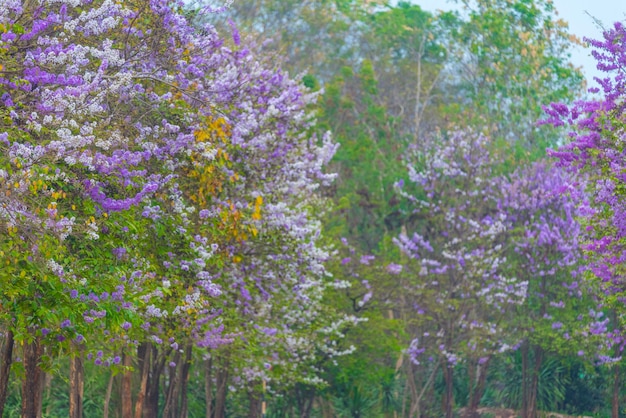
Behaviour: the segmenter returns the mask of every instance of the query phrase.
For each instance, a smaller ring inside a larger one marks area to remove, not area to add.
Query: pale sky
[[[590,15],[602,22],[603,26],[609,28],[617,20],[626,21],[626,0],[552,0],[560,16],[569,23],[570,32],[581,38],[586,37],[597,39],[601,38],[602,30],[596,27],[594,20]],[[582,67],[583,72],[587,78],[589,87],[595,85],[591,78],[601,75],[595,68],[595,62],[587,49],[580,47],[572,51],[572,61],[574,65]],[[444,0],[413,0],[412,3],[420,5],[424,10],[434,11],[438,9],[449,10],[454,7],[454,3]]]

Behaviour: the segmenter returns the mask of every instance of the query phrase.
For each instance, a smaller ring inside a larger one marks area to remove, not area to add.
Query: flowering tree
[[[485,389],[488,366],[494,355],[522,346],[523,366],[523,405],[524,417],[535,414],[538,375],[545,352],[592,357],[584,351],[594,351],[597,361],[606,350],[607,323],[594,300],[594,287],[581,280],[579,244],[578,204],[585,201],[585,194],[576,188],[580,185],[566,171],[539,162],[508,174],[486,136],[457,131],[448,138],[442,138],[426,151],[416,153],[417,160],[409,169],[410,180],[418,187],[411,194],[400,182],[399,191],[414,204],[417,231],[412,237],[404,233],[394,241],[409,259],[399,279],[404,290],[403,304],[412,307],[414,320],[412,333],[415,337],[408,351],[414,366],[424,368],[430,376],[415,393],[422,393],[414,401],[413,409],[417,410],[425,389],[431,383],[440,364],[444,370],[447,415],[452,413],[452,377],[454,366],[461,361],[466,363],[470,382],[467,416],[474,416]],[[530,357],[535,363],[529,366]]]
[[[521,409],[524,417],[536,416],[538,381],[542,363],[548,353],[598,359],[606,350],[607,322],[595,299],[596,291],[594,286],[585,280],[580,243],[584,236],[579,225],[579,206],[587,197],[580,187],[585,183],[561,168],[549,165],[544,162],[537,162],[528,167],[517,169],[505,182],[505,193],[500,204],[501,209],[507,212],[513,228],[516,232],[512,237],[511,244],[515,254],[510,260],[521,279],[527,280],[528,285],[525,303],[519,308],[511,324],[521,342],[522,370],[522,396],[520,405],[510,405]]]
[[[572,107],[556,102],[545,109],[548,116],[544,122],[558,126],[567,126],[571,128],[570,136],[571,142],[552,152],[561,165],[572,171],[585,173],[589,178],[588,186],[589,200],[581,205],[581,213],[585,217],[588,236],[583,248],[590,258],[590,274],[603,289],[602,305],[615,311],[615,331],[610,334],[617,345],[616,355],[621,355],[624,342],[622,334],[623,326],[624,276],[624,250],[626,201],[624,197],[624,110],[623,101],[626,84],[626,72],[623,67],[626,60],[626,29],[622,23],[615,23],[612,28],[604,32],[602,40],[587,40],[594,49],[592,53],[598,63],[597,68],[607,74],[604,78],[596,78],[599,87],[590,88],[590,93],[597,94],[596,98],[578,101]],[[614,385],[613,412],[615,417],[618,412],[617,385]]]
[[[452,416],[453,400],[452,378],[454,366],[461,360],[476,362],[479,375],[485,372],[485,367],[492,354],[509,349],[512,343],[502,322],[515,306],[525,302],[527,282],[514,278],[507,269],[506,247],[510,224],[507,213],[498,207],[498,201],[502,196],[502,187],[495,173],[497,156],[491,152],[489,140],[484,135],[458,131],[447,137],[440,137],[426,152],[416,153],[417,161],[409,167],[410,180],[419,188],[416,193],[400,192],[414,203],[414,214],[425,220],[418,226],[422,229],[410,235],[403,233],[394,241],[408,258],[405,278],[402,283],[406,302],[417,314],[409,355],[415,366],[427,361],[443,367],[446,385],[445,400],[445,416]],[[437,367],[433,367],[427,385],[431,383]],[[412,405],[416,411],[419,407],[419,399]]]
[[[295,347],[293,333],[310,333],[310,325],[326,326],[319,314],[327,254],[315,244],[319,226],[310,213],[317,205],[315,190],[332,179],[321,170],[336,149],[327,136],[319,143],[309,132],[311,121],[304,108],[315,99],[282,73],[255,61],[234,30],[230,49],[210,25],[195,29],[181,12],[182,4],[165,1],[27,2],[0,0],[0,124],[0,186],[3,191],[0,201],[0,259],[7,268],[2,268],[2,316],[8,339],[26,342],[23,357],[26,370],[23,415],[34,416],[40,407],[40,369],[42,357],[58,343],[79,345],[78,351],[93,350],[95,364],[120,363],[119,350],[135,340],[139,342],[141,381],[135,414],[150,414],[150,375],[159,388],[159,369],[170,359],[170,377],[177,376],[176,362],[189,364],[192,346],[212,348],[257,334],[257,325],[279,335],[286,351],[309,350],[309,345]],[[177,385],[167,397],[166,416],[178,416]],[[123,401],[125,414],[130,412],[130,386]],[[184,382],[189,369],[184,365],[179,379]],[[99,345],[106,342],[111,352],[103,353]],[[2,381],[6,387],[8,368],[3,368]],[[80,405],[75,406],[72,415],[80,416]],[[10,361],[10,351],[2,360]]]

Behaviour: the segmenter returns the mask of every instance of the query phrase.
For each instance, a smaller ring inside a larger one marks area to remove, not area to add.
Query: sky
[[[552,0],[560,17],[569,23],[570,32],[581,38],[586,37],[597,39],[602,38],[602,30],[596,26],[593,18],[598,19],[604,27],[611,27],[615,20],[626,21],[626,0]],[[572,50],[572,64],[581,67],[590,87],[595,85],[592,78],[601,75],[595,68],[595,61],[591,56],[587,48],[578,47]],[[425,10],[434,11],[438,9],[449,10],[453,8],[454,4],[446,0],[413,0],[412,2],[419,5]]]

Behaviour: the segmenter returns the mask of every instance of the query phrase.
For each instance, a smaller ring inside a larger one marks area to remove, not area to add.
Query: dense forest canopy
[[[358,0],[238,0],[221,5],[173,0],[0,0],[0,417],[251,417],[443,417],[515,416],[534,418],[545,412],[615,418],[626,415],[622,361],[625,323],[624,93],[626,89],[626,28],[619,21],[590,43],[604,76],[587,90],[581,73],[570,61],[569,50],[586,34],[571,34],[550,0],[457,0],[459,11],[429,13],[413,3]]]

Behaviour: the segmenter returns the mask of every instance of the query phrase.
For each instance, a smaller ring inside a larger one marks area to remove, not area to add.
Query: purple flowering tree
[[[523,359],[523,413],[529,417],[536,412],[538,373],[546,352],[593,357],[572,349],[606,353],[606,321],[598,310],[594,287],[583,280],[581,266],[579,212],[578,205],[585,202],[586,196],[580,189],[582,182],[564,170],[539,162],[508,173],[487,137],[469,132],[456,132],[447,137],[440,137],[424,152],[418,152],[409,173],[413,186],[398,185],[401,194],[414,203],[415,231],[411,237],[405,232],[394,241],[408,258],[405,270],[399,277],[405,293],[401,305],[412,308],[414,338],[408,350],[415,371],[425,376],[416,390],[412,408],[417,412],[422,397],[441,366],[446,384],[445,401],[446,414],[453,414],[452,379],[454,368],[461,361],[466,364],[469,382],[467,416],[474,416],[484,393],[489,363],[495,355],[521,347]]]
[[[432,383],[439,366],[443,369],[445,384],[444,412],[448,418],[453,415],[453,375],[455,364],[467,360],[469,369],[476,373],[470,385],[470,398],[482,396],[487,365],[492,355],[509,349],[513,343],[503,321],[526,299],[527,281],[516,278],[508,269],[506,254],[510,224],[507,212],[497,205],[503,194],[501,182],[495,171],[499,160],[491,148],[490,140],[483,135],[471,132],[456,131],[447,136],[438,136],[423,152],[415,151],[415,159],[409,167],[409,176],[416,189],[414,193],[401,190],[402,194],[414,204],[414,215],[418,219],[413,233],[404,232],[394,240],[407,258],[402,284],[404,293],[402,304],[413,310],[412,334],[414,338],[408,350],[413,370],[424,369],[430,376],[416,392],[423,394],[414,399],[411,413],[418,413],[425,388]]]
[[[526,167],[518,169],[504,181],[504,195],[499,206],[507,213],[514,231],[510,244],[514,252],[510,261],[519,278],[528,281],[527,293],[524,304],[519,307],[510,327],[517,335],[521,343],[522,369],[522,390],[521,405],[510,405],[521,409],[523,417],[535,417],[537,412],[537,395],[541,366],[549,353],[570,356],[579,356],[597,361],[606,350],[607,323],[595,297],[597,293],[594,286],[584,279],[584,267],[580,245],[584,236],[579,223],[580,213],[578,207],[588,198],[583,191],[585,182],[563,169],[543,162],[538,162]]]
[[[589,99],[579,101],[570,106],[560,103],[553,103],[544,109],[548,117],[542,122],[558,126],[565,126],[570,129],[569,142],[553,153],[560,165],[572,171],[584,173],[588,178],[587,188],[589,199],[581,203],[580,210],[585,220],[587,238],[583,244],[583,249],[589,258],[590,271],[589,276],[603,290],[602,301],[604,307],[613,311],[615,321],[611,335],[615,348],[614,356],[619,357],[623,349],[623,304],[625,300],[623,279],[626,229],[626,200],[624,196],[624,137],[625,117],[623,101],[626,84],[626,71],[623,66],[626,61],[626,27],[621,23],[615,23],[612,28],[605,31],[601,40],[587,40],[593,48],[592,53],[597,62],[597,68],[605,73],[604,77],[596,78],[597,86],[588,90],[595,96]],[[618,384],[614,385],[613,416],[618,415]],[[615,366],[615,382],[619,381],[619,367]]]

